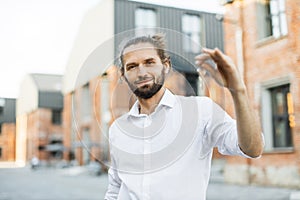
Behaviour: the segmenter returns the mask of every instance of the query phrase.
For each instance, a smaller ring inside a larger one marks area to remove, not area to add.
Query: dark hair
[[[169,60],[170,58],[169,54],[166,51],[166,45],[165,38],[164,34],[160,33],[158,33],[151,36],[150,35],[146,36],[141,36],[135,37],[129,40],[125,43],[121,49],[120,54],[120,59],[121,71],[122,75],[124,73],[123,56],[124,50],[128,47],[132,45],[143,43],[148,43],[152,45],[156,49],[157,53],[163,63],[165,60]]]

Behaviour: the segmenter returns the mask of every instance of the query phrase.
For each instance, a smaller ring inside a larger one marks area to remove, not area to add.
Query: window
[[[2,132],[2,123],[0,123],[0,136]]]
[[[92,104],[89,87],[89,84],[85,84],[82,89],[81,103],[81,111],[80,116],[81,114],[81,120],[84,122],[86,122],[90,120],[91,118],[91,114],[92,110],[91,105]]]
[[[77,123],[77,119],[76,117],[78,113],[77,112],[78,109],[77,108],[78,104],[76,98],[75,92],[73,92],[71,93],[72,105],[71,110],[69,110],[69,114],[71,117],[71,144],[74,145],[75,145],[76,141],[77,133],[77,128],[79,128],[75,125],[77,125],[76,121]],[[75,154],[74,155],[75,157]]]
[[[82,150],[82,159],[84,164],[88,164],[91,160],[91,141],[90,132],[89,128],[84,128],[86,129],[83,129],[81,141],[82,145],[83,143]]]
[[[62,111],[60,110],[52,110],[52,122],[53,124],[60,125],[62,122]]]
[[[290,97],[289,89],[289,85],[283,85],[285,86],[280,86],[275,88],[271,88],[270,91],[271,94],[272,112],[273,137],[274,138],[273,142],[273,146],[276,148],[277,147],[292,147],[291,132],[289,118],[288,105],[289,95]]]
[[[0,147],[0,158],[2,158],[2,147]]]
[[[0,115],[2,115],[4,110],[5,104],[5,99],[1,98],[0,99]]]
[[[263,125],[263,129],[266,139],[266,150],[271,150],[283,148],[289,148],[293,147],[292,140],[291,128],[294,127],[294,116],[293,103],[292,96],[289,90],[290,86],[289,84],[281,85],[265,89],[263,96],[262,109]]]
[[[287,35],[288,32],[287,27],[286,11],[285,4],[285,0],[258,0],[257,9],[258,35],[259,39],[261,39],[272,36],[275,38],[277,38],[281,36]]]
[[[135,34],[138,35],[142,35],[147,34],[151,35],[155,33],[155,30],[150,28],[154,28],[157,26],[156,21],[156,13],[154,9],[144,8],[137,8],[135,12],[135,27],[136,29]]]
[[[184,35],[183,38],[182,43],[183,41],[183,47],[184,51],[194,53],[199,53],[201,48],[201,30],[202,32],[201,20],[200,16],[197,15],[185,14],[182,17],[182,31]]]

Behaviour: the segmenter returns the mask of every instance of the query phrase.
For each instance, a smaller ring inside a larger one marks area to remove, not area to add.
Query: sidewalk
[[[225,183],[224,178],[222,172],[222,163],[217,163],[212,166],[211,177],[207,193],[207,200],[300,200],[300,190],[286,188],[272,187],[268,187],[249,185],[236,185]]]
[[[67,200],[71,199],[82,200],[99,200],[103,198],[108,186],[108,178],[106,173],[104,173],[99,176],[94,175],[87,166],[77,166],[66,168],[56,169],[58,168],[40,168],[32,171],[29,166],[22,168],[0,169],[0,200],[17,200],[21,199],[26,200],[50,200],[54,199],[61,200]],[[234,185],[225,183],[221,172],[220,167],[212,166],[212,173],[207,192],[207,200],[300,200],[300,190],[296,190],[285,188],[266,187],[247,185]]]

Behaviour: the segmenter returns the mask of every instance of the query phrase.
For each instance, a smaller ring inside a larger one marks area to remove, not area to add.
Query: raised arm
[[[218,83],[222,86],[228,88],[232,96],[234,103],[237,125],[238,137],[239,141],[239,145],[242,151],[246,154],[251,157],[257,157],[261,155],[263,150],[263,139],[261,133],[260,125],[256,116],[255,115],[253,110],[250,105],[245,84],[231,58],[223,53],[218,49],[209,49],[203,48],[203,54],[196,56],[196,64],[210,73],[216,81]],[[216,67],[212,66],[209,60],[214,60]]]

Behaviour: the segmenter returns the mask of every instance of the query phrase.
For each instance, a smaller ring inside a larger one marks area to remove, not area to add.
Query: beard
[[[152,77],[154,81],[154,83],[150,85],[149,84],[143,85],[143,86],[139,88],[134,85],[133,83],[129,82],[127,78],[125,77],[124,77],[127,83],[132,91],[138,98],[147,99],[148,99],[154,96],[162,87],[164,83],[165,79],[165,75],[162,69],[161,75],[156,78],[154,77]],[[136,81],[134,82],[138,82],[143,81],[149,79],[149,77],[141,77]]]

